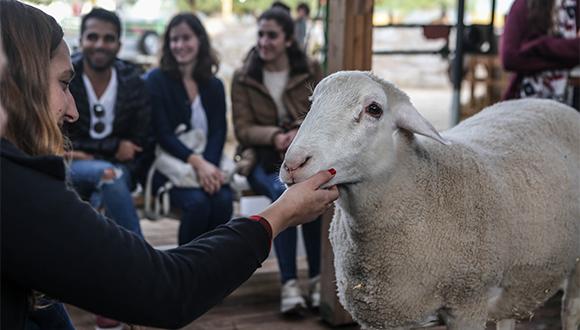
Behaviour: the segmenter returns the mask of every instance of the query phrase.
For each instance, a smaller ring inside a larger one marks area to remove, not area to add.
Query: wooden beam
[[[336,282],[333,251],[328,237],[329,229],[334,212],[334,206],[323,215],[322,222],[321,265],[321,296],[320,313],[322,320],[333,326],[338,326],[353,323],[354,321],[350,315],[342,306],[338,300]]]
[[[328,49],[327,56],[327,68],[328,74],[345,69],[344,68],[344,58],[345,26],[346,17],[345,16],[346,6],[343,0],[330,0],[328,4],[328,41],[327,45]]]
[[[373,0],[329,0],[328,7],[328,51],[327,55],[328,71],[329,74],[341,70],[370,70],[372,63],[372,26]]]
[[[233,8],[233,0],[222,0],[222,18],[226,20],[230,20],[232,16]]]
[[[372,62],[372,26],[373,0],[328,0],[328,37],[327,68],[328,74],[343,70],[371,70]],[[320,313],[323,320],[331,325],[336,326],[353,323],[352,317],[344,309],[338,301],[334,266],[334,257],[328,237],[328,232],[334,211],[334,207],[324,215],[322,221],[322,234],[321,289],[321,300]]]

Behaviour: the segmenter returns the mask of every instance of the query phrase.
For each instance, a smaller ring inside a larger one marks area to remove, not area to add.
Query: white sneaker
[[[296,279],[292,279],[287,281],[282,287],[281,292],[281,313],[286,314],[290,314],[297,313],[301,311],[306,309],[306,302],[302,296],[300,288]]]
[[[320,292],[321,290],[320,279],[320,275],[317,275],[309,280],[309,297],[310,307],[314,309],[316,309],[320,307],[320,302],[321,296]]]

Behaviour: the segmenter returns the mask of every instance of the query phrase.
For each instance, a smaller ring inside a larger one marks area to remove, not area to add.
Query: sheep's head
[[[337,169],[337,175],[327,184],[349,184],[368,180],[389,169],[394,159],[394,143],[393,132],[400,129],[430,137],[440,142],[445,143],[436,131],[414,108],[407,95],[391,84],[367,72],[355,71],[343,71],[331,75],[322,80],[315,89],[312,96],[312,106],[287,152],[280,173],[281,180],[288,184],[300,182],[321,170],[332,168]]]

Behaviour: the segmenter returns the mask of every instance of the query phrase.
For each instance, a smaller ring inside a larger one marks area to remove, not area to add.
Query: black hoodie
[[[103,217],[84,202],[65,183],[65,165],[62,158],[53,156],[32,157],[25,154],[3,138],[0,145],[0,240],[1,274],[0,329],[22,329],[29,310],[31,291],[36,290],[61,301],[101,315],[133,324],[167,328],[175,328],[184,326],[218,303],[248,278],[268,256],[270,245],[270,235],[262,223],[245,218],[232,220],[186,245],[167,251],[158,251],[137,236]]]

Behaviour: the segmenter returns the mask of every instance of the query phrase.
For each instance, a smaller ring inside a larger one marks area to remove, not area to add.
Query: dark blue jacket
[[[185,124],[189,130],[191,126],[191,104],[184,85],[181,80],[174,79],[159,69],[154,69],[146,75],[146,86],[149,91],[152,103],[153,113],[152,122],[157,141],[161,147],[171,154],[185,162],[193,152],[178,139],[174,132],[180,124]],[[204,159],[219,167],[227,132],[225,94],[223,84],[218,78],[212,77],[209,81],[202,83],[198,82],[198,89],[202,104],[206,112],[208,123],[208,136],[206,148],[203,154]]]

